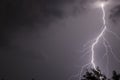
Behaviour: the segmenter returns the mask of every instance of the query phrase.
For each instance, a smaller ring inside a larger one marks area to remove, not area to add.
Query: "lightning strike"
[[[94,60],[95,50],[94,52],[95,47],[98,43],[100,39],[103,35],[105,32],[107,28],[106,25],[105,16],[105,12],[104,5],[105,7],[104,3],[101,3],[101,7],[103,14],[102,18],[103,20],[103,29],[96,39],[95,40],[95,41],[92,45],[91,49],[92,53],[92,56],[91,63],[94,69],[96,70],[96,66],[94,61],[95,59]]]
[[[106,24],[106,18],[105,20],[106,17],[105,6],[109,3],[108,0],[98,0],[98,2],[96,2],[96,5],[98,5],[97,8],[99,6],[101,8],[102,12],[102,24],[103,22],[102,26],[103,24],[101,32],[99,34],[94,40],[88,41],[88,43],[86,43],[83,47],[85,48],[80,52],[84,53],[82,52],[86,53],[81,57],[88,55],[89,54],[90,55],[89,57],[91,58],[90,62],[82,66],[81,69],[80,73],[78,74],[79,76],[79,80],[81,80],[82,76],[83,73],[84,75],[84,69],[87,69],[92,68],[99,72],[97,69],[97,65],[95,63],[95,48],[102,39],[103,46],[105,47],[105,54],[103,55],[103,59],[106,55],[107,61],[107,65],[106,63],[107,67],[106,65],[107,77],[109,75],[109,71],[108,67],[109,63],[109,54],[111,53],[113,58],[118,62],[120,63],[120,59],[115,55],[113,50],[108,40],[104,37],[104,33],[108,33],[106,32],[113,34],[110,36],[113,36],[117,38],[119,40],[120,40],[120,36],[118,35],[114,32],[110,30],[109,29],[107,25]],[[100,80],[102,80],[101,77],[102,77],[101,75]],[[86,48],[84,47],[89,46]],[[90,54],[88,53],[90,53],[92,54]]]

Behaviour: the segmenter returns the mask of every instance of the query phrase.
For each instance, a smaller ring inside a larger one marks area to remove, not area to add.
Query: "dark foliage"
[[[101,72],[98,67],[97,70],[93,69],[90,70],[92,71],[88,71],[88,69],[85,74],[83,76],[81,80],[120,80],[120,74],[115,71],[113,71],[111,79],[108,78],[103,74]]]
[[[105,75],[101,73],[100,69],[97,67],[96,71],[95,69],[87,70],[84,75],[83,75],[81,80],[120,80],[120,73],[118,73],[115,71],[112,72],[112,75],[110,79],[105,76]],[[3,77],[1,78],[0,79],[1,80],[8,80],[10,79],[6,79]],[[33,80],[37,80],[34,78],[30,79]],[[76,79],[75,78],[75,80],[76,80]]]

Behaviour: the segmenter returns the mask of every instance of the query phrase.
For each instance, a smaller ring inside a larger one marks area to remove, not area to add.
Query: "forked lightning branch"
[[[105,17],[106,19],[106,14],[105,10],[106,6],[109,2],[108,0],[97,0],[97,6],[101,9],[102,15],[100,18],[101,18],[102,22],[102,28],[100,32],[96,38],[91,42],[90,41],[91,44],[89,48],[90,48],[89,51],[86,52],[90,53],[91,56],[90,57],[91,59],[89,63],[82,66],[80,73],[80,79],[81,77],[82,72],[83,74],[84,69],[88,68],[92,68],[96,70],[97,70],[97,66],[95,62],[95,54],[96,56],[95,47],[96,49],[97,45],[100,45],[98,43],[102,40],[103,45],[105,48],[105,53],[103,55],[104,58],[106,55],[107,59],[107,72],[105,72],[109,74],[108,70],[109,72],[108,68],[109,60],[109,55],[107,54],[111,54],[114,59],[118,62],[120,62],[119,58],[115,55],[111,46],[109,42],[104,36],[105,33],[108,33],[113,34],[109,36],[114,36],[118,39],[120,40],[120,38],[115,32],[111,31],[107,25],[106,26],[106,21]]]
[[[95,62],[96,62],[95,57],[96,53],[95,50],[96,52],[95,48],[97,47],[98,44],[99,46],[99,42],[102,41],[102,43],[105,48],[105,52],[101,58],[102,59],[103,57],[103,60],[105,56],[107,60],[106,64],[107,65],[103,67],[105,68],[106,66],[106,74],[108,77],[109,73],[109,66],[108,68],[109,64],[109,54],[111,54],[114,59],[115,60],[119,63],[120,63],[120,59],[118,58],[114,52],[112,47],[111,46],[109,42],[109,39],[108,41],[104,35],[107,33],[110,33],[110,36],[112,36],[116,37],[116,39],[120,40],[119,34],[118,36],[115,32],[114,32],[111,30],[110,29],[106,24],[107,20],[106,22],[106,12],[105,10],[107,5],[109,4],[110,0],[96,0],[95,5],[98,5],[95,7],[99,7],[102,13],[102,16],[100,17],[102,21],[102,25],[101,28],[102,28],[99,34],[98,33],[98,37],[97,35],[94,40],[92,40],[88,41],[88,43],[84,45],[84,48],[82,52],[85,54],[82,56],[82,57],[86,55],[86,54],[90,54],[90,62],[89,62],[81,67],[81,69],[79,73],[75,75],[72,76],[75,77],[79,77],[79,80],[81,80],[82,76],[83,73],[84,75],[84,70],[88,69],[92,69],[91,68],[99,72],[99,70],[97,68],[98,64],[97,66]],[[88,47],[85,47],[85,45],[88,45]],[[101,76],[100,79],[101,80]]]
[[[106,25],[105,14],[105,10],[104,6],[105,8],[105,4],[106,3],[102,2],[101,1],[100,6],[102,10],[103,16],[102,15],[103,23],[103,28],[101,32],[97,37],[95,40],[95,41],[92,45],[91,50],[92,52],[91,63],[94,69],[96,70],[96,66],[94,62],[95,58],[94,60],[95,50],[94,51],[95,47],[98,43],[100,39],[100,37],[101,39],[104,34],[107,28]]]

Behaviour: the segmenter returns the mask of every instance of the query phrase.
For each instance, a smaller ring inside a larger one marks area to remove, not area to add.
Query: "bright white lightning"
[[[101,32],[95,40],[95,41],[92,45],[91,49],[92,53],[91,63],[94,69],[96,70],[96,66],[94,61],[95,59],[94,60],[95,50],[94,52],[95,47],[98,43],[100,39],[103,35],[106,29],[107,29],[106,25],[105,16],[105,12],[104,5],[105,7],[104,3],[101,3],[101,7],[103,14],[102,18],[103,20],[103,28]]]
[[[78,74],[79,78],[79,80],[81,80],[82,74],[84,74],[84,69],[88,69],[91,68],[92,65],[92,68],[99,72],[97,69],[95,62],[95,48],[97,44],[98,46],[98,44],[102,38],[103,45],[105,48],[105,54],[103,55],[103,59],[106,55],[107,59],[107,65],[106,63],[107,67],[106,65],[107,71],[106,73],[109,74],[109,68],[108,70],[109,60],[109,54],[111,53],[113,57],[116,61],[120,63],[120,59],[115,55],[111,46],[108,40],[104,37],[104,33],[108,33],[106,32],[110,33],[118,39],[120,40],[120,36],[118,35],[114,32],[110,30],[109,29],[106,24],[106,20],[105,17],[106,19],[105,7],[109,2],[102,1],[104,2],[99,2],[95,5],[99,4],[98,5],[97,7],[100,7],[102,11],[102,22],[103,24],[102,29],[98,36],[93,40],[89,41],[88,43],[84,45],[84,47],[89,46],[87,48],[83,48],[85,49],[81,52],[85,52],[85,53],[82,57],[90,53],[91,52],[90,58],[91,58],[90,62],[82,66],[80,73]],[[102,80],[101,78],[100,80]]]

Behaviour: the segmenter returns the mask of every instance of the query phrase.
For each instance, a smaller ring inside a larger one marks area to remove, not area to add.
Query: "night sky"
[[[93,3],[97,0],[0,0],[0,77],[4,77],[9,80],[32,80],[30,79],[34,78],[37,80],[68,80],[71,76],[80,72],[82,66],[90,61],[90,53],[83,57],[84,53],[84,52],[81,51],[85,49],[84,48],[83,45],[87,43],[89,41],[94,39],[99,34],[101,26],[102,26],[102,13],[100,8],[95,8],[94,4]],[[107,25],[109,29],[116,33],[120,36],[120,1],[118,0],[111,0],[111,4],[106,7],[106,15]],[[104,54],[104,46],[102,46],[101,40],[98,46],[97,45],[95,59],[96,65],[98,65],[105,74],[106,71],[106,58],[103,59],[101,58]],[[110,33],[107,33],[104,35],[106,38],[110,43],[116,56],[120,59],[120,40],[114,36]],[[109,71],[116,70],[120,71],[120,63],[114,59],[114,58],[110,53],[109,67]]]

